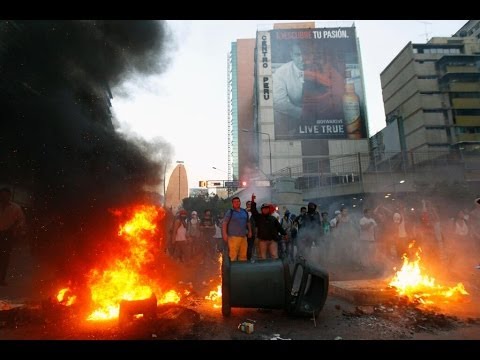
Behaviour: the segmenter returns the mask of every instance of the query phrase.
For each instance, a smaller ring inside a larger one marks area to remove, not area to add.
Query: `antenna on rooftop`
[[[430,33],[428,31],[427,26],[432,24],[431,22],[425,21],[417,21],[423,23],[425,27],[425,33],[420,34],[419,36],[421,36],[425,35],[425,41],[428,42],[429,35]]]

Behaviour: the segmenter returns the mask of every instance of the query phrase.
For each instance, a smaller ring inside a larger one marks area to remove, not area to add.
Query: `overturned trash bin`
[[[293,315],[300,316],[312,316],[312,314],[316,317],[325,304],[328,293],[329,281],[329,274],[325,270],[318,266],[309,263],[303,258],[298,258],[295,264],[292,279],[292,286],[290,294],[290,302],[288,305],[287,311]]]
[[[230,315],[232,307],[274,309],[284,309],[295,315],[307,315],[318,314],[323,307],[327,297],[329,277],[327,272],[319,268],[309,265],[302,259],[297,260],[294,269],[294,279],[296,279],[296,287],[292,291],[292,278],[288,264],[285,260],[279,259],[262,260],[254,262],[241,261],[231,262],[224,252],[222,267],[222,313],[225,317]]]

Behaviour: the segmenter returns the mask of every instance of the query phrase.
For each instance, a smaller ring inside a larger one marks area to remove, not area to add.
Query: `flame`
[[[132,208],[132,215],[130,219],[120,226],[118,234],[123,254],[111,260],[107,269],[92,269],[88,275],[88,284],[90,288],[92,301],[97,308],[88,316],[87,320],[103,320],[117,318],[119,314],[119,305],[121,300],[139,300],[151,297],[153,291],[149,285],[151,281],[146,275],[144,270],[145,266],[154,260],[154,250],[155,244],[154,239],[157,234],[157,228],[156,224],[160,216],[164,216],[164,210],[155,206],[139,205]],[[159,303],[173,302],[178,303],[181,297],[174,290],[170,290],[160,298]],[[114,209],[113,214],[121,216],[122,212]]]
[[[220,284],[217,285],[215,290],[210,290],[209,295],[205,296],[205,299],[213,302],[213,308],[218,309],[216,308],[221,308],[222,291],[221,280],[222,255],[220,253],[219,256],[217,260],[219,265],[219,272]],[[211,282],[214,281],[212,278]]]
[[[162,304],[169,303],[173,303],[177,304],[180,300],[181,298],[179,294],[174,290],[170,290],[164,294],[163,295],[157,302],[157,305]]]
[[[68,287],[61,289],[56,296],[58,302],[63,305],[68,306],[70,306],[75,303],[75,302],[77,298],[75,295],[71,295],[72,290]]]
[[[217,289],[209,292],[209,295],[205,296],[205,299],[214,302],[213,307],[216,308],[220,308],[221,306],[222,291],[222,287],[221,284],[219,285],[217,285]]]
[[[421,260],[420,254],[422,248],[418,248],[415,253],[416,261],[409,261],[407,254],[403,254],[403,265],[400,271],[398,270],[388,285],[395,287],[398,294],[403,296],[407,296],[409,301],[416,302],[425,305],[431,305],[440,302],[446,303],[459,300],[461,295],[469,295],[462,283],[458,283],[455,287],[447,287],[436,283],[434,278],[422,273],[422,268],[420,264]],[[409,246],[411,249],[414,245],[413,241]]]

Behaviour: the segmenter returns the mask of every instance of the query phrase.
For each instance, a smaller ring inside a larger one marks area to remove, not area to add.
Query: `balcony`
[[[463,116],[457,115],[455,118],[455,124],[461,126],[479,126],[480,128],[480,116]]]
[[[446,65],[444,74],[453,73],[479,73],[479,70],[474,66],[447,66]]]
[[[480,142],[480,133],[465,133],[463,134],[456,134],[457,142]]]
[[[452,104],[452,108],[457,109],[480,109],[480,99],[476,98],[456,98],[451,100]]]
[[[449,83],[448,90],[448,91],[453,92],[480,92],[480,83],[476,82],[459,82],[455,83]]]

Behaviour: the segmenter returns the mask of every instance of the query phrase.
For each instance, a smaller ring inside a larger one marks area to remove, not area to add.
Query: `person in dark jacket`
[[[323,230],[321,224],[320,214],[317,210],[317,206],[314,202],[309,202],[307,208],[307,212],[301,215],[301,221],[299,221],[298,240],[298,250],[301,256],[305,256],[310,253],[310,250],[313,244],[319,245],[319,241]]]
[[[278,258],[278,246],[277,242],[279,232],[285,240],[287,236],[286,232],[282,227],[277,219],[271,215],[269,204],[262,204],[260,214],[257,209],[256,204],[253,200],[251,203],[251,210],[257,229],[257,238],[259,239],[260,259],[267,259],[267,249],[271,258],[276,259]]]

